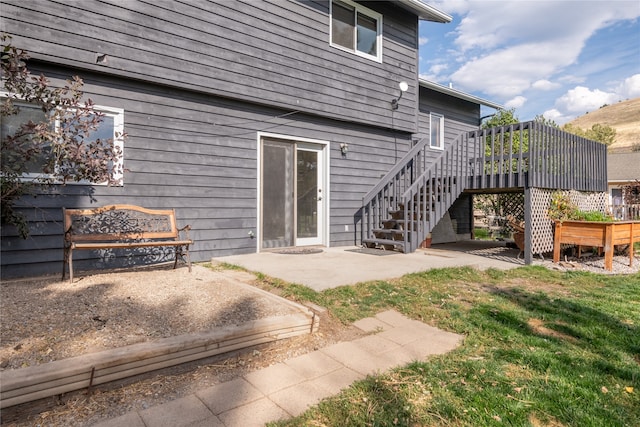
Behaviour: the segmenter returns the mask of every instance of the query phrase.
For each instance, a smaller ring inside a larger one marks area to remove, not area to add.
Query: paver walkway
[[[395,311],[391,310],[356,322],[355,326],[371,334],[353,341],[341,342],[260,370],[252,372],[236,379],[207,388],[182,398],[147,409],[131,412],[117,418],[99,423],[96,427],[187,427],[241,427],[261,426],[270,421],[284,419],[299,415],[325,398],[336,394],[357,380],[433,355],[445,353],[457,347],[462,342],[462,336],[444,331],[407,318]]]

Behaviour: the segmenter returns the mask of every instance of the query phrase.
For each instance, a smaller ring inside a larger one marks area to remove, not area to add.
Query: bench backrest
[[[63,209],[64,217],[64,233],[66,241],[100,241],[179,238],[174,209],[154,210],[132,205],[109,205],[100,208],[88,209]]]

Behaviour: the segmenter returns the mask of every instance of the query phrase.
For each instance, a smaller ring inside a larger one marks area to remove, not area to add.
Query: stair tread
[[[363,243],[373,243],[386,245],[403,246],[404,244],[405,243],[401,240],[393,240],[383,239],[373,238],[369,238],[367,239],[363,239]]]
[[[404,234],[405,230],[401,229],[386,229],[382,228],[380,229],[375,229],[371,230],[375,233],[376,232],[385,233],[400,234]]]

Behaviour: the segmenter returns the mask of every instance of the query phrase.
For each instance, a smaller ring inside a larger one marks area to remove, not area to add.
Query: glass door
[[[262,193],[261,197],[262,203],[262,249],[294,246],[293,222],[294,214],[294,205],[292,197],[294,189],[293,175],[294,165],[294,145],[289,143],[271,140],[264,140],[262,147]]]
[[[297,144],[296,153],[296,246],[302,246],[322,244],[323,216],[323,190],[322,186],[323,178],[322,149],[310,144]]]
[[[323,156],[323,145],[264,138],[262,142],[261,169],[261,249],[298,246],[319,245],[324,244],[325,221],[324,214],[325,195],[323,186],[325,174]]]

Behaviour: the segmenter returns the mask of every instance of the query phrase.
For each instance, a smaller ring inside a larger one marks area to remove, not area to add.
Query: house
[[[358,244],[412,251],[447,213],[456,222],[456,235],[466,235],[464,218],[471,218],[470,196],[475,191],[528,191],[532,184],[573,188],[576,181],[564,175],[558,181],[556,162],[544,160],[550,151],[533,137],[549,133],[531,124],[489,131],[479,131],[480,105],[498,108],[495,104],[418,79],[418,21],[432,21],[435,26],[452,18],[421,0],[358,2],[350,0],[221,0],[188,2],[96,1],[72,2],[0,0],[2,30],[11,35],[13,44],[31,54],[31,72],[46,74],[55,85],[76,74],[84,80],[84,92],[107,116],[103,133],[127,132],[122,160],[125,170],[120,186],[67,185],[23,202],[22,208],[30,221],[31,237],[23,241],[11,227],[2,226],[2,276],[11,277],[59,272],[62,259],[62,208],[86,208],[114,204],[134,204],[152,208],[175,208],[180,225],[190,224],[195,242],[190,252],[194,262],[215,257],[306,245],[339,246]],[[75,262],[77,269],[95,269],[167,259],[163,253],[148,253],[114,258],[110,251],[83,251]],[[579,191],[603,191],[598,176],[590,180],[580,176]],[[390,214],[401,217],[388,236],[375,234]],[[576,160],[598,162],[603,153],[590,148]],[[504,154],[518,131],[522,141],[520,152]],[[531,226],[528,240],[538,228]]]
[[[640,152],[631,152],[627,153],[609,153],[607,156],[608,165],[607,174],[609,202],[614,215],[619,218],[627,218],[629,212],[629,207],[625,208],[628,212],[625,216],[625,209],[622,205],[640,205]],[[638,211],[639,207],[636,207],[636,212],[635,216],[639,215]]]

